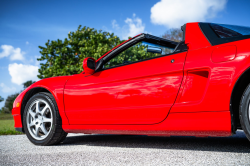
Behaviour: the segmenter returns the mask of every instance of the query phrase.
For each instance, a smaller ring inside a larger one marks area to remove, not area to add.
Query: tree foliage
[[[172,28],[174,29],[170,29],[163,34],[162,37],[163,38],[174,41],[178,42],[182,41],[183,35],[183,34],[182,30],[177,28]]]
[[[39,52],[43,55],[36,60],[44,62],[40,63],[41,67],[40,66],[38,78],[42,79],[45,78],[56,76],[70,75],[74,74],[79,73],[83,71],[82,66],[83,59],[87,57],[92,57],[97,59],[114,47],[122,42],[119,38],[112,33],[104,32],[95,30],[94,28],[90,28],[85,26],[82,29],[80,25],[77,30],[68,34],[68,38],[65,38],[63,42],[62,40],[50,41],[49,39],[44,48],[43,46],[38,46],[42,50]]]
[[[88,57],[92,57],[95,59],[99,58],[108,51],[122,42],[119,37],[115,36],[113,33],[103,32],[101,30],[97,31],[96,29],[84,26],[83,29],[80,25],[75,32],[69,32],[68,37],[63,40],[50,41],[49,39],[45,46],[39,46],[42,57],[36,60],[41,61],[38,78],[42,79],[45,78],[56,76],[70,75],[79,73],[83,71],[82,64],[84,58]],[[127,61],[134,61],[144,59],[148,56],[156,56],[149,54],[145,53],[145,49],[143,45],[141,45],[127,50],[120,56],[111,60],[105,67],[118,65]],[[175,41],[182,41],[182,31],[179,29],[170,29],[161,37]],[[164,50],[164,52],[169,53],[172,51],[170,50]]]
[[[17,93],[10,95],[6,98],[5,102],[4,107],[1,108],[0,112],[7,113],[5,114],[11,113],[12,107],[13,109],[13,104],[16,98],[19,94],[20,93]],[[36,81],[28,80],[30,81],[25,81],[27,82],[23,83],[24,89],[25,89],[35,82]],[[0,102],[1,100],[1,95],[0,97]]]
[[[28,88],[28,87],[34,83],[36,82],[31,80],[30,80],[28,81],[27,81],[22,84],[24,89]]]
[[[16,98],[19,94],[20,93],[17,93],[10,95],[6,98],[4,108],[2,109],[4,112],[5,113],[11,113],[12,107],[13,109],[13,104]]]
[[[140,42],[134,45],[135,46],[130,47],[124,51],[114,58],[109,61],[104,67],[107,68],[109,67],[118,65],[126,63],[134,62],[139,61],[145,59],[151,58],[157,56],[159,56],[159,54],[155,53],[147,52],[148,45],[143,44],[143,42]]]
[[[0,102],[4,101],[4,97],[3,99],[0,95]]]

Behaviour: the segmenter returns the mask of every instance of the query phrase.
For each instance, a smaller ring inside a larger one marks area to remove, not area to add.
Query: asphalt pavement
[[[25,135],[0,136],[0,165],[83,165],[151,165],[232,165],[250,165],[250,143],[242,131],[238,131],[236,135],[229,137],[210,137],[206,138],[186,137],[164,137],[142,136],[110,135],[95,135],[69,134],[63,144],[43,147],[34,145],[29,141]]]

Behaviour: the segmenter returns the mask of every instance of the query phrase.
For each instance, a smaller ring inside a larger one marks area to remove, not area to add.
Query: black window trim
[[[245,35],[237,37],[224,38],[220,38],[214,31],[210,25],[210,23],[207,23],[201,22],[200,21],[199,26],[204,35],[208,40],[212,46],[217,45],[218,45],[231,42],[242,40],[250,38],[250,35]]]
[[[187,52],[187,50],[183,51],[177,52],[170,53],[172,54],[167,54],[154,57],[141,60],[137,61],[124,64],[122,64],[114,66],[108,68],[104,68],[100,70],[97,71],[102,71],[115,68],[124,66],[133,64],[145,61],[154,59],[163,57],[168,56],[169,56],[180,53]]]
[[[165,56],[168,56],[173,54],[187,51],[187,46],[184,41],[178,42],[176,42],[162,38],[147,34],[142,33],[142,34],[136,37],[125,43],[121,46],[114,50],[104,57],[97,62],[96,72],[105,70],[109,69],[126,65],[128,65],[148,60]],[[167,43],[170,47],[175,48],[174,52],[170,54],[163,55],[145,59],[138,61],[125,64],[123,64],[111,67],[104,69],[102,67],[103,65],[114,57],[121,53],[123,51],[141,41],[146,40],[144,39],[151,40],[157,40],[161,43],[163,42]]]

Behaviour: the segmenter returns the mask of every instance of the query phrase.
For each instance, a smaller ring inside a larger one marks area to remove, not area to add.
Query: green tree
[[[87,57],[92,57],[97,59],[114,47],[122,42],[119,38],[112,33],[104,32],[95,30],[94,28],[90,28],[85,26],[82,29],[80,25],[75,32],[69,32],[68,37],[63,40],[50,41],[49,39],[44,48],[43,46],[38,46],[41,50],[40,52],[42,56],[36,60],[42,61],[38,76],[41,79],[55,76],[70,75],[74,74],[79,73],[83,71],[82,66],[83,59]]]
[[[16,98],[19,94],[20,93],[16,93],[11,95],[10,95],[6,98],[4,108],[2,109],[4,113],[11,113],[12,107],[13,109],[13,104]]]
[[[98,31],[93,28],[79,26],[75,32],[69,32],[68,37],[63,40],[65,41],[60,40],[52,41],[48,40],[44,47],[42,46],[38,46],[41,50],[40,52],[42,56],[36,60],[42,61],[38,76],[41,79],[56,76],[70,75],[82,72],[83,71],[82,66],[83,59],[87,57],[92,57],[95,59],[99,58],[108,51],[122,42],[119,38],[113,34],[106,32]],[[112,66],[123,63],[127,61],[134,61],[147,58],[148,57],[152,57],[157,55],[145,53],[145,49],[143,45],[138,45],[137,47],[133,47],[125,52],[123,56],[120,56],[111,60],[105,67]],[[182,31],[179,29],[170,29],[161,37],[175,41],[181,41],[182,37]],[[162,50],[166,53],[170,53],[174,50],[168,49]]]
[[[30,80],[23,83],[24,90],[25,89],[34,83],[36,82],[34,81]]]
[[[0,95],[0,102],[4,101],[4,97],[3,99]]]
[[[140,42],[134,45],[135,46],[130,47],[124,51],[114,58],[112,59],[106,64],[103,66],[106,68],[122,64],[127,63],[139,61],[144,59],[151,58],[156,56],[160,56],[158,55],[160,54],[147,52],[148,45],[143,44],[143,42]]]
[[[17,93],[10,95],[6,98],[4,106],[0,111],[7,114],[10,113],[11,113],[12,107],[13,109],[13,104],[16,98],[19,94],[20,93]],[[23,83],[24,89],[25,89],[35,82],[35,81],[30,80],[28,81],[27,81]],[[0,102],[1,100],[1,95],[0,97]]]

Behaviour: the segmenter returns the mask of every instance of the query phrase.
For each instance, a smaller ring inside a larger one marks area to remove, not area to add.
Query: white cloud
[[[139,34],[145,32],[145,24],[143,24],[142,20],[138,17],[136,17],[136,13],[135,15],[134,13],[132,18],[126,18],[128,19],[124,20],[125,24],[123,26],[119,26],[119,25],[116,20],[112,20],[112,26],[113,30],[109,30],[105,27],[103,27],[105,31],[113,32],[114,30],[115,34],[116,34],[126,40],[129,37],[134,37],[134,36]]]
[[[144,32],[145,28],[145,24],[143,24],[141,19],[138,17],[136,17],[136,14],[133,14],[133,18],[131,19],[132,18],[127,18],[125,21],[125,22],[129,27],[129,31],[128,33],[123,35],[124,38],[132,37],[139,34]]]
[[[29,43],[30,42],[26,41],[26,45],[29,45]]]
[[[0,54],[0,58],[6,57],[10,57],[10,60],[24,60],[24,56],[25,52],[21,52],[21,49],[19,48],[14,48],[13,46],[9,45],[1,45],[1,49],[3,50]]]
[[[112,28],[116,29],[120,29],[120,28],[116,20],[113,20],[112,23]]]
[[[5,93],[12,93],[16,91],[16,88],[15,87],[11,87],[11,88],[7,86],[3,83],[1,83],[0,86],[2,88],[2,92]]]
[[[22,53],[20,48],[15,48],[17,49],[13,49],[12,52],[11,57],[10,55],[10,60],[24,60],[24,56],[22,56],[26,53],[23,52]]]
[[[155,24],[162,25],[164,25],[169,28],[178,28],[184,24],[188,22],[195,22],[204,21],[209,18],[212,18],[216,16],[218,12],[222,11],[225,7],[227,2],[227,0],[173,0],[160,0],[162,1],[156,3],[151,9],[151,22]]]
[[[12,53],[13,47],[9,45],[1,45],[1,49],[3,49],[3,50],[0,54],[0,58],[7,57]]]
[[[8,69],[11,76],[11,81],[16,84],[20,85],[26,81],[31,80],[36,81],[39,79],[37,78],[38,72],[38,66],[28,65],[26,65],[14,63],[13,64],[9,64]]]

